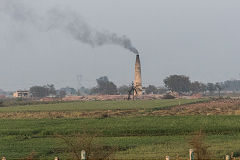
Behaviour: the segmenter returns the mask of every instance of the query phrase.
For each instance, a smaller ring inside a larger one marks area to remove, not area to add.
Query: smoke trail
[[[41,19],[34,11],[30,9],[25,7],[24,4],[19,2],[20,1],[12,0],[3,0],[1,1],[0,2],[0,13],[6,14],[7,15],[15,21],[15,22],[20,23],[25,23],[32,24],[36,25],[37,20],[39,20]]]
[[[26,9],[25,5],[16,1],[10,0],[6,0],[1,6],[0,11],[2,11],[18,22],[31,24],[40,29],[43,25],[48,30],[59,29],[65,31],[71,35],[75,39],[83,43],[91,45],[92,47],[106,45],[110,44],[111,45],[117,45],[122,47],[138,55],[138,50],[133,46],[131,40],[125,36],[118,36],[117,34],[106,31],[99,31],[93,28],[86,23],[81,16],[74,12],[70,11],[63,10],[57,9],[52,9],[46,13],[43,17],[39,16],[32,10]]]

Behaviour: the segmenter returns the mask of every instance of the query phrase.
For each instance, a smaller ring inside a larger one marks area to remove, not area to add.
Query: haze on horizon
[[[199,1],[183,0],[179,1],[175,0],[153,0],[149,1],[127,0],[116,1],[108,0],[103,0],[99,1],[95,0],[43,0],[39,1],[35,0],[0,0],[0,53],[1,57],[0,68],[0,89],[8,90],[27,89],[34,85],[43,85],[52,83],[58,88],[68,86],[79,87],[77,76],[82,75],[81,85],[88,87],[96,86],[95,79],[105,75],[118,86],[124,84],[130,84],[134,77],[134,71],[135,55],[128,50],[115,45],[108,45],[92,47],[78,41],[65,32],[59,30],[43,31],[35,26],[31,25],[20,20],[12,19],[1,11],[1,5],[7,1],[18,2],[41,16],[50,9],[64,9],[73,11],[82,16],[89,25],[98,30],[106,30],[121,36],[125,35],[130,38],[134,46],[139,49],[142,66],[142,71],[143,85],[153,84],[158,86],[162,84],[165,77],[172,74],[181,74],[189,76],[192,81],[197,80],[203,82],[218,82],[230,79],[239,79],[240,57],[240,47],[239,43],[240,39],[240,1],[234,0],[230,1],[220,0],[203,0]]]

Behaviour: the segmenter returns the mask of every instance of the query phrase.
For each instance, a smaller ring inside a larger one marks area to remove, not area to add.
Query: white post
[[[4,157],[2,157],[2,160],[6,160],[6,158]]]
[[[170,160],[170,157],[168,156],[166,156],[166,160]]]
[[[81,152],[81,160],[86,160],[86,152],[87,151],[83,150]]]
[[[189,149],[189,160],[194,160],[194,153],[193,149]]]
[[[230,158],[233,159],[234,158],[233,155],[234,157],[234,152],[232,152]]]
[[[226,155],[226,160],[230,160],[230,156],[228,155]]]

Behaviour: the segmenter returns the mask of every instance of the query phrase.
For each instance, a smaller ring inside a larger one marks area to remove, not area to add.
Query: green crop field
[[[0,108],[0,112],[21,112],[28,111],[26,112],[33,111],[31,112],[46,111],[83,111],[104,110],[111,110],[118,109],[122,110],[131,109],[155,109],[167,107],[182,104],[196,103],[197,102],[205,101],[208,99],[181,99],[177,100],[148,100],[128,101],[97,101],[77,102],[67,102],[50,104],[46,104],[30,105],[18,106],[2,107]]]
[[[232,152],[239,155],[240,141],[240,116],[235,115],[189,116],[142,116],[128,115],[130,116],[90,118],[56,118],[52,119],[46,118],[29,118],[31,119],[20,118],[0,119],[0,156],[5,156],[9,159],[20,159],[26,157],[33,152],[38,159],[54,159],[55,155],[65,160],[68,155],[65,151],[66,145],[59,136],[75,138],[75,135],[82,134],[95,134],[94,143],[110,147],[117,148],[114,159],[163,159],[167,155],[175,158],[177,154],[182,158],[186,159],[188,155],[189,143],[193,133],[200,130],[206,135],[205,140],[212,157],[222,159],[224,155]],[[0,108],[0,112],[6,113],[11,112],[15,113],[22,112],[30,112],[61,111],[91,111],[98,110],[135,109],[140,110],[144,109],[155,110],[177,105],[181,104],[196,103],[206,101],[206,100],[165,100],[143,101],[110,101],[88,102],[73,102],[53,104],[46,104],[27,106],[20,106]]]

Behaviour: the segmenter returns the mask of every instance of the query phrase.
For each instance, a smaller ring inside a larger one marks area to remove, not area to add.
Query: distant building
[[[18,98],[29,98],[30,96],[30,92],[28,91],[24,91],[21,90],[17,91],[13,93],[13,97]]]

